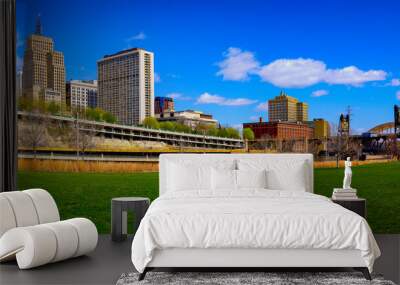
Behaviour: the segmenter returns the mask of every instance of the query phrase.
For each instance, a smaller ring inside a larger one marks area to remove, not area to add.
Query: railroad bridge
[[[367,132],[361,136],[362,144],[365,152],[380,153],[384,152],[386,153],[391,152],[397,142],[397,138],[400,138],[400,134],[395,135],[395,127],[394,122],[387,122],[378,125],[372,128]]]

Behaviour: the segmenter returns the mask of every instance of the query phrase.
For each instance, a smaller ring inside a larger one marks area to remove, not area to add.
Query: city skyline
[[[77,1],[60,2],[36,1],[34,9],[29,10],[29,5],[22,1],[17,24],[19,42],[17,55],[21,56],[22,40],[33,31],[36,14],[42,14],[43,34],[54,38],[57,43],[57,50],[64,51],[67,79],[96,79],[96,61],[105,55],[132,47],[141,47],[155,53],[155,70],[158,81],[155,85],[155,96],[172,96],[175,100],[176,109],[194,109],[213,114],[222,124],[237,126],[244,122],[254,121],[261,115],[267,119],[266,106],[267,100],[277,96],[281,90],[309,104],[309,119],[323,117],[337,125],[340,113],[344,113],[347,105],[352,106],[354,116],[351,127],[357,132],[363,132],[376,125],[393,119],[393,105],[400,103],[396,95],[400,90],[400,63],[396,51],[399,41],[394,35],[399,26],[394,13],[399,4],[394,1],[384,1],[388,5],[374,6],[372,2],[356,1],[347,5],[343,2],[327,3],[323,6],[310,2],[297,4],[289,2],[278,4],[274,1],[267,3],[256,1],[241,8],[237,6],[238,2],[221,1],[214,4],[206,1],[199,4],[175,1],[169,2],[116,1],[113,6],[105,1],[83,1],[76,12]],[[148,20],[139,14],[145,8],[149,8]],[[87,16],[83,22],[70,21],[81,18],[86,12]],[[108,21],[98,20],[108,14]],[[63,9],[53,9],[56,4]],[[217,15],[216,10],[224,11]],[[25,22],[19,21],[23,17]]]

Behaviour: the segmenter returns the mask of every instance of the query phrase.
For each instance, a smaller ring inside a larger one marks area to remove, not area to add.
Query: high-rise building
[[[67,82],[66,87],[66,98],[67,106],[72,110],[83,110],[88,107],[93,108],[97,107],[97,80],[72,80]]]
[[[308,120],[308,104],[303,102],[298,102],[296,105],[297,117],[297,121],[302,122],[304,122]]]
[[[282,91],[279,96],[276,96],[275,98],[268,101],[268,114],[270,122],[275,122],[280,121],[285,122],[308,121],[308,104],[300,102],[296,98],[289,96]]]
[[[98,73],[98,106],[114,115],[120,124],[133,125],[139,124],[147,117],[154,116],[154,64],[153,53],[139,48],[133,48],[110,55],[107,55],[103,58],[97,61]]]
[[[36,29],[35,33],[29,36],[26,42],[26,46],[24,54],[24,59],[22,81],[23,95],[36,100],[51,100],[48,98],[61,98],[60,102],[65,106],[65,72],[64,57],[62,53],[54,50],[54,43],[51,37],[42,36],[42,30],[39,18],[36,25]],[[46,89],[48,89],[47,93],[55,94],[54,92],[59,93],[59,96],[46,96]]]
[[[22,94],[22,71],[17,71],[16,76],[16,97],[19,98]]]
[[[330,127],[329,123],[325,120],[321,118],[317,118],[312,121],[312,123],[314,130],[314,138],[319,139],[326,139],[330,137]]]
[[[166,112],[173,112],[174,110],[174,102],[173,98],[167,97],[155,97],[155,103],[154,107],[155,111],[155,114],[158,114]]]

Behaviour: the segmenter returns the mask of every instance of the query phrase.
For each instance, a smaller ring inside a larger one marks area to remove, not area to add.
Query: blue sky
[[[132,47],[142,47],[155,53],[155,70],[159,80],[155,84],[155,96],[171,96],[175,98],[176,109],[194,109],[213,114],[222,124],[235,126],[251,121],[260,116],[267,117],[266,101],[275,96],[283,89],[290,95],[309,103],[309,118],[323,118],[336,123],[340,114],[349,104],[353,110],[352,128],[357,132],[365,131],[377,124],[393,120],[393,104],[400,104],[400,1],[363,1],[359,0],[311,1],[166,1],[80,0],[37,1],[17,0],[18,55],[23,56],[23,41],[27,34],[33,32],[36,14],[41,14],[44,34],[54,38],[56,50],[64,51],[67,79],[96,79],[96,61],[105,55]]]

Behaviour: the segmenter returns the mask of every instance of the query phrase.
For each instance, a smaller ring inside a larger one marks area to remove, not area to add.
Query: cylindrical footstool
[[[150,200],[148,198],[138,197],[121,197],[119,198],[113,198],[111,202],[112,212],[111,222],[112,226],[112,241],[122,241],[126,239],[127,235],[127,211],[133,211],[135,218],[134,230],[136,231],[150,204]]]

